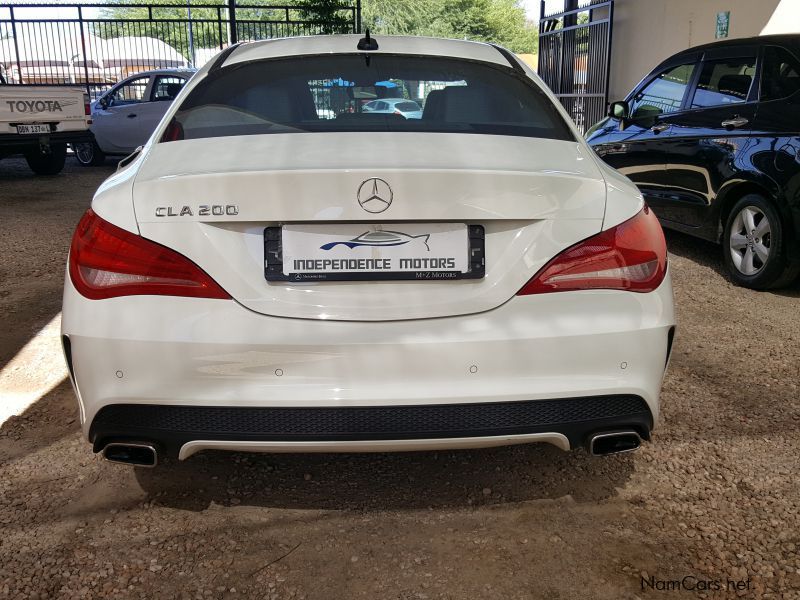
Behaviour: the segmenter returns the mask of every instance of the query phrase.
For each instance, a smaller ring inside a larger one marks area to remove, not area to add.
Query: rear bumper
[[[94,141],[94,137],[90,130],[78,130],[74,131],[58,131],[47,134],[34,135],[0,134],[0,153],[5,154],[9,154],[13,152],[20,152],[32,147],[38,147],[43,144],[72,143],[86,143]]]
[[[255,314],[233,301],[141,296],[92,301],[82,297],[66,282],[62,328],[68,339],[84,434],[97,447],[113,439],[156,441],[169,454],[185,457],[201,448],[274,451],[397,450],[486,446],[542,440],[566,449],[583,444],[587,434],[603,429],[634,428],[645,440],[658,417],[658,398],[674,322],[670,275],[658,290],[645,294],[601,290],[515,297],[493,311],[456,317],[388,322],[351,322],[279,318]]]
[[[530,401],[398,406],[266,408],[120,404],[103,407],[93,421],[88,435],[98,452],[110,441],[144,441],[155,445],[160,453],[183,458],[202,448],[295,449],[326,451],[361,449],[415,449],[452,445],[447,443],[457,439],[462,448],[532,441],[548,441],[565,449],[584,445],[590,434],[610,430],[633,430],[648,440],[653,417],[646,402],[637,396],[618,395]]]

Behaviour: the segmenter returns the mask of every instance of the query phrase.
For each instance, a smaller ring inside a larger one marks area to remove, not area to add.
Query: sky
[[[540,8],[540,4],[539,0],[523,0],[519,3],[525,8],[528,19],[538,21],[539,14]]]

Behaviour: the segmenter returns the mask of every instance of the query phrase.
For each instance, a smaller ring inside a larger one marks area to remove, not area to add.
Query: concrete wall
[[[634,85],[662,60],[683,49],[715,41],[717,12],[730,11],[729,38],[739,38],[771,33],[800,32],[800,0],[615,0],[609,100],[623,99]]]

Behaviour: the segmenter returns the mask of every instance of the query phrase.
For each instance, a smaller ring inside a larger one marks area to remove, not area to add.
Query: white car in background
[[[422,108],[415,101],[401,98],[386,98],[384,99],[372,101],[364,105],[362,110],[365,112],[394,114],[398,114],[408,119],[418,119],[422,117]]]
[[[585,446],[595,455],[635,450],[658,419],[660,387],[669,357],[675,325],[664,234],[633,183],[600,161],[537,76],[505,49],[484,43],[405,37],[318,36],[236,45],[198,71],[141,152],[101,186],[74,234],[65,285],[62,326],[64,347],[86,437],[108,460],[152,467],[164,456],[183,459],[203,449],[273,452],[420,450],[547,442],[565,450]],[[360,113],[357,99],[375,93],[375,83],[389,79],[407,91],[431,88],[420,120]],[[336,113],[333,119],[318,116],[322,105]]]
[[[194,73],[195,69],[161,69],[136,74],[121,81],[99,96],[91,105],[92,131],[95,139],[94,143],[73,144],[73,150],[79,162],[85,166],[94,166],[102,164],[107,156],[126,156],[132,153],[136,148],[145,144],[179,92]]]

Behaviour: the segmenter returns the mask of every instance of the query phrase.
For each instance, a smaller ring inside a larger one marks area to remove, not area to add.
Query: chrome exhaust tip
[[[594,434],[589,437],[588,445],[589,453],[594,456],[603,456],[636,451],[641,445],[641,438],[638,433],[632,430],[624,430],[598,433]]]
[[[113,442],[108,444],[103,448],[102,453],[103,458],[110,462],[131,465],[140,467],[153,468],[158,464],[158,452],[154,446],[146,443],[137,443]]]

